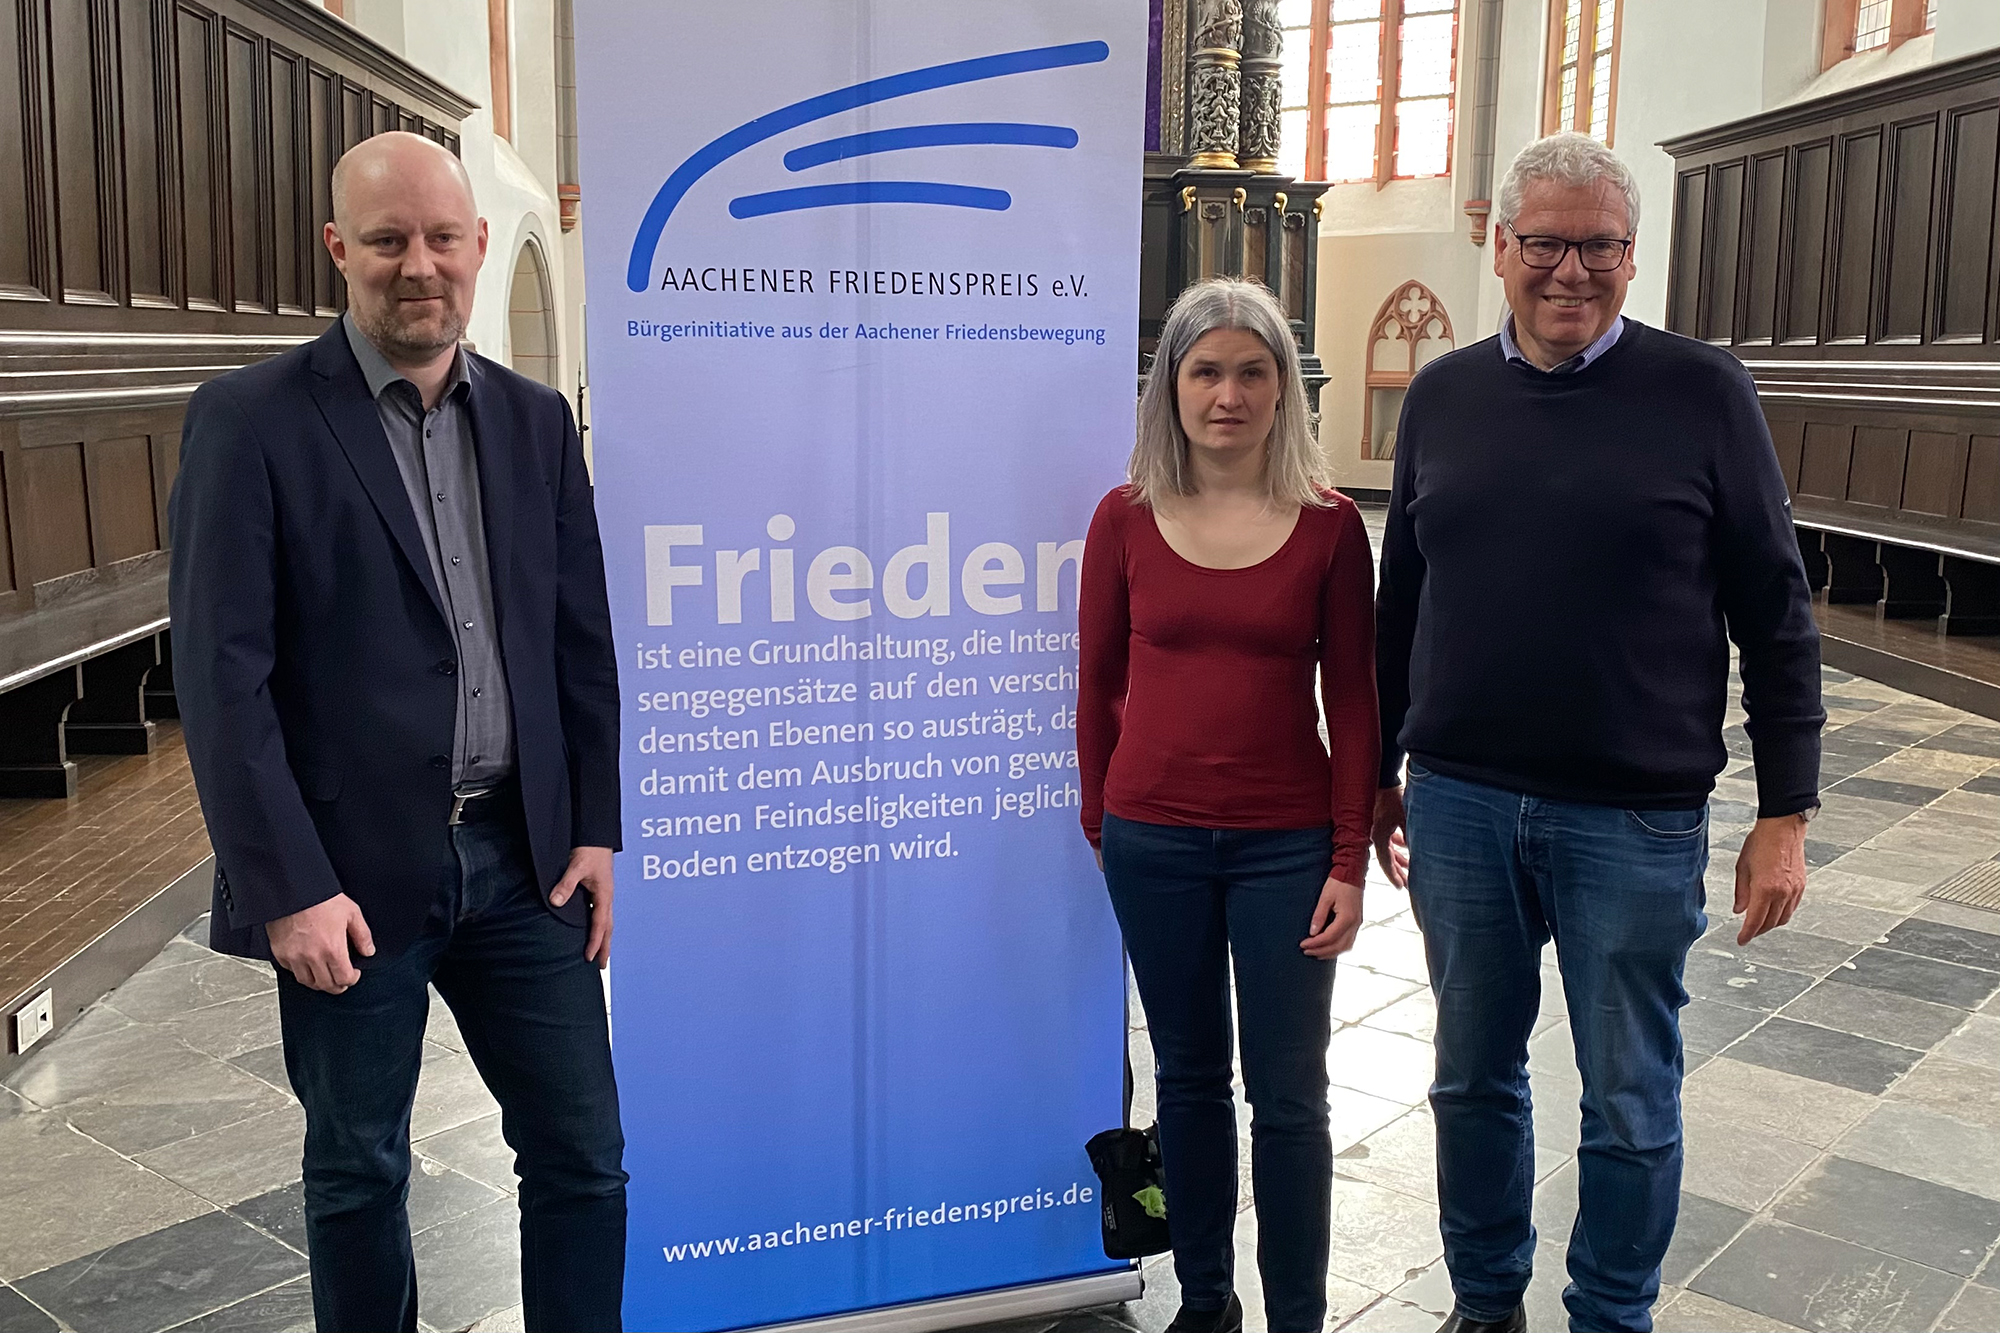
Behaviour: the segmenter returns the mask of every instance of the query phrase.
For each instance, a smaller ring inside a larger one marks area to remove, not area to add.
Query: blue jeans
[[[1252,1109],[1252,1175],[1259,1228],[1258,1261],[1271,1333],[1319,1333],[1325,1317],[1332,1173],[1326,1065],[1334,964],[1309,958],[1300,950],[1331,861],[1331,830],[1216,830],[1139,823],[1105,815],[1102,843],[1107,884],[1146,1014],[1157,1066],[1158,1118],[1175,1267],[1187,1308],[1219,1310],[1233,1291],[1233,1232],[1238,1200],[1238,1150],[1233,1099],[1229,967],[1233,955],[1246,1097]]]
[[[1428,772],[1412,763],[1407,801],[1412,906],[1425,939],[1437,1004],[1437,1071],[1430,1097],[1437,1124],[1440,1215],[1446,1258],[1459,1308],[1471,1319],[1499,1319],[1521,1301],[1529,1282],[1536,1237],[1529,1217],[1535,1177],[1526,1048],[1539,1007],[1541,946],[1554,939],[1582,1080],[1579,1210],[1568,1248],[1570,1283],[1563,1294],[1573,1331],[1645,1333],[1677,1214],[1683,1155],[1679,1104],[1683,1066],[1678,1013],[1688,998],[1681,982],[1687,951],[1705,929],[1703,875],[1707,863],[1706,810],[1638,811],[1536,798]]]
[[[421,937],[398,957],[369,961],[358,984],[338,996],[309,989],[278,968],[282,1028],[288,1074],[306,1112],[305,1207],[316,1323],[321,1332],[384,1333],[417,1328],[417,1291],[406,1202],[411,1161],[409,1136],[432,982],[453,1012],[470,1056],[502,1108],[502,1129],[519,1171],[523,1312],[528,1330],[601,1330],[621,1327],[626,1214],[623,1142],[600,971],[583,954],[584,932],[559,921],[541,902],[521,820],[502,818],[452,829],[461,873],[441,891]]]

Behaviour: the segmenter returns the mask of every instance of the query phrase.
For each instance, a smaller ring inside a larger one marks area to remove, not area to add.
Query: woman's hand
[[[1300,945],[1304,953],[1316,959],[1330,960],[1352,948],[1362,921],[1363,891],[1361,885],[1344,882],[1330,875],[1325,882],[1311,921],[1310,934]]]

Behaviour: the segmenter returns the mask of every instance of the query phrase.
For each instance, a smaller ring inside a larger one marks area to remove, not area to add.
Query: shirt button
[[[481,687],[474,687],[471,692],[473,697],[476,698],[482,697],[483,691]]]
[[[474,621],[468,620],[463,622],[463,627],[467,630],[471,630],[474,626]]]
[[[433,755],[430,760],[430,765],[433,769],[440,770],[448,769],[450,766],[450,761],[448,757],[443,755]]]
[[[474,754],[469,757],[469,763],[477,763],[481,761],[482,755]]]
[[[458,566],[461,562],[460,557],[454,556],[450,558],[450,563],[454,566]]]
[[[444,493],[440,492],[435,494],[435,500],[440,503],[444,502],[445,498]]]
[[[440,674],[446,676],[454,676],[456,669],[456,662],[450,659],[443,659],[436,664],[436,671]]]

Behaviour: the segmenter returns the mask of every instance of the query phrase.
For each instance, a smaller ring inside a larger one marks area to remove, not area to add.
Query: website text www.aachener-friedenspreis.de
[[[1092,1205],[1096,1197],[1095,1187],[1072,1182],[1061,1195],[1040,1188],[1025,1194],[969,1204],[951,1205],[941,1202],[929,1209],[891,1208],[878,1215],[826,1223],[793,1222],[783,1229],[663,1246],[664,1257],[671,1263],[788,1248],[832,1241],[857,1239],[893,1233],[908,1233],[924,1228],[984,1221],[998,1222],[1051,1208]]]

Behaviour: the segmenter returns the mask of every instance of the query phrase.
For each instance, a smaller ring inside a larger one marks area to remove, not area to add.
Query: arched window
[[[1285,26],[1282,169],[1286,174],[1342,182],[1440,176],[1450,173],[1458,26],[1458,0],[1282,0],[1279,13]]]
[[[1935,28],[1936,0],[1826,0],[1822,26],[1821,69],[1825,70],[1857,53],[1892,49]]]
[[[509,308],[509,363],[516,371],[543,384],[556,388],[558,357],[552,291],[538,243],[530,237],[521,247],[510,283]]]
[[[1400,284],[1381,305],[1369,330],[1363,457],[1388,460],[1394,457],[1396,430],[1407,387],[1418,370],[1455,347],[1455,335],[1443,303],[1423,284],[1414,280]]]
[[[1618,61],[1617,51],[1621,9],[1620,0],[1552,0],[1543,130],[1546,134],[1566,129],[1586,133],[1609,145],[1614,137]]]

